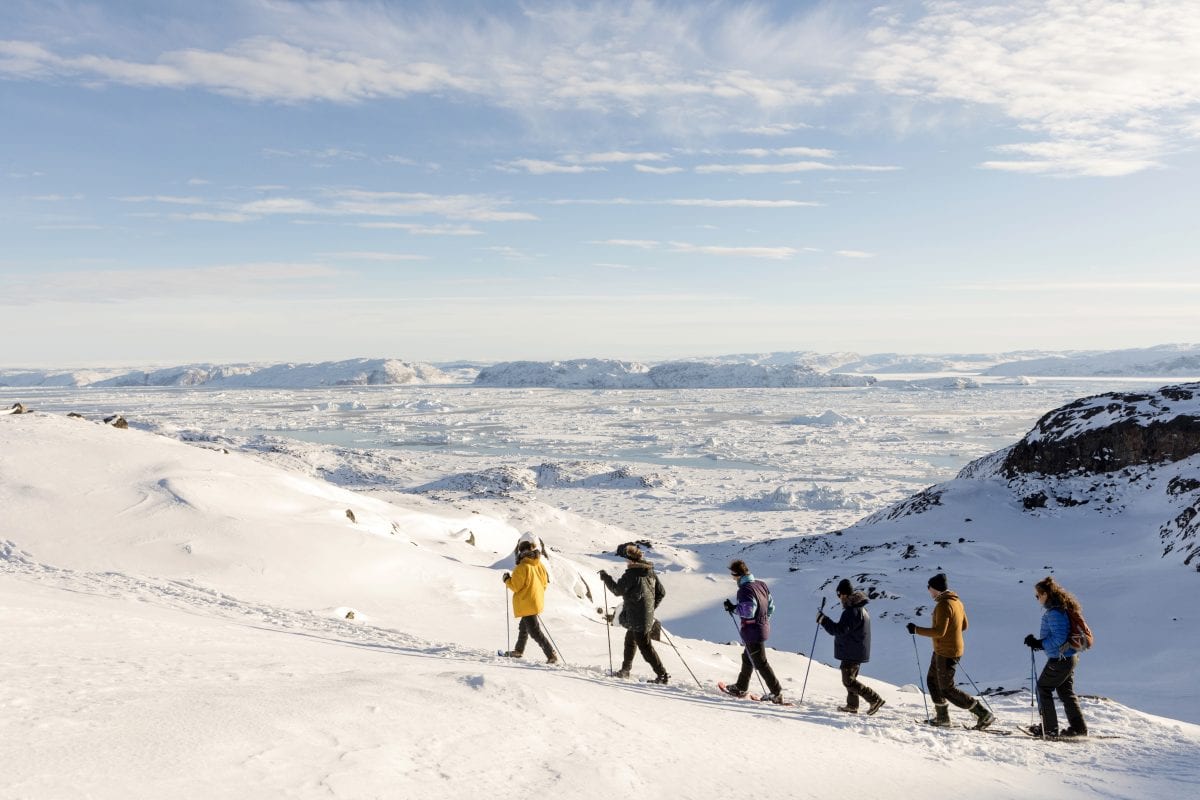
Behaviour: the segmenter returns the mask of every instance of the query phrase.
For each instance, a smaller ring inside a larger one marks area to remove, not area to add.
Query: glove
[[[731,614],[735,611],[736,605],[728,599],[726,599],[723,605],[726,612]]]
[[[504,572],[502,578],[502,582],[506,583],[510,580],[511,576],[512,575],[508,572]]]
[[[816,616],[816,621],[818,624],[822,623],[826,616],[820,610]]]
[[[1024,640],[1024,644],[1034,650],[1043,650],[1043,645],[1041,641],[1032,634],[1028,634]]]
[[[611,579],[608,573],[604,570],[599,570],[599,574],[602,579]]]
[[[915,634],[916,624],[911,622],[906,625],[906,629],[909,634]]]

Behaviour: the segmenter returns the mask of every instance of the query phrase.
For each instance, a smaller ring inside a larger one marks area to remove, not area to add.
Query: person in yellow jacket
[[[512,601],[513,614],[520,619],[518,637],[514,649],[505,653],[508,657],[521,658],[529,637],[541,647],[549,664],[558,663],[558,657],[542,630],[537,616],[544,609],[544,594],[549,581],[548,574],[540,559],[540,552],[531,541],[521,541],[518,547],[517,564],[512,573],[504,573],[503,580],[513,594]]]
[[[906,626],[909,633],[933,638],[933,652],[926,680],[936,713],[930,724],[943,727],[952,725],[948,710],[948,702],[972,712],[976,718],[976,729],[984,729],[994,721],[994,715],[981,702],[957,688],[954,679],[956,667],[965,651],[963,633],[969,625],[963,605],[957,594],[948,589],[948,577],[943,573],[938,573],[928,580],[928,592],[935,602],[931,627],[922,627],[910,622]]]

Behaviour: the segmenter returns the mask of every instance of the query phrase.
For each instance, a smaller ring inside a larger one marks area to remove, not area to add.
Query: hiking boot
[[[1059,734],[1062,738],[1086,738],[1088,735],[1087,729],[1081,730],[1072,726]]]
[[[981,730],[989,726],[995,719],[994,714],[978,700],[970,709],[971,713],[975,715],[977,721],[974,729]]]
[[[783,705],[784,701],[781,691],[776,693],[769,693],[762,696],[760,701]]]
[[[1026,728],[1030,735],[1039,738],[1043,736],[1043,725],[1039,724],[1035,724]],[[1055,732],[1049,732],[1045,734],[1048,737],[1053,737],[1058,734]]]
[[[953,724],[950,718],[947,704],[935,704],[935,717],[927,721],[931,725],[941,727],[949,727]]]
[[[550,665],[559,664],[559,658],[557,653],[552,653],[547,656],[546,663]]]
[[[502,653],[501,656],[512,658],[519,659],[523,657],[523,652],[515,650],[510,650]]]
[[[852,714],[858,714],[858,708],[847,705],[843,705],[838,707],[837,711]]]
[[[629,678],[631,674],[630,668],[623,667],[619,670],[613,673],[614,677],[625,679]]]
[[[885,700],[881,698],[878,698],[872,702],[866,713],[868,716],[873,715],[880,710],[881,707],[885,704]]]
[[[730,695],[737,698],[741,698],[746,696],[748,690],[739,688],[733,685],[730,685],[725,687],[725,692]]]
[[[662,684],[664,685],[669,683],[670,674],[664,673],[655,677],[650,683],[658,684]]]

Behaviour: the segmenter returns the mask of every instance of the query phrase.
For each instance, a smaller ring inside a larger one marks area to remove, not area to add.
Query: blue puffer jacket
[[[741,620],[740,634],[744,644],[756,644],[766,642],[770,633],[769,617],[774,613],[774,605],[767,584],[755,579],[753,575],[745,575],[738,579],[737,603],[735,612]]]
[[[1076,651],[1066,646],[1070,633],[1070,620],[1065,610],[1057,606],[1047,607],[1042,616],[1039,637],[1048,658],[1067,658],[1075,655]]]

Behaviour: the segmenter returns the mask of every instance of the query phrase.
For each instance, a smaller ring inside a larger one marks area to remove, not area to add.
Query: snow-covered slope
[[[365,496],[206,442],[187,444],[150,433],[37,413],[0,416],[0,686],[1,796],[36,798],[221,797],[475,797],[722,796],[746,786],[749,747],[754,789],[769,797],[918,796],[952,787],[972,798],[1175,797],[1199,780],[1200,727],[1143,714],[1117,702],[1084,699],[1093,733],[1120,736],[1079,745],[1047,745],[1032,739],[929,729],[914,721],[925,713],[918,687],[890,685],[876,677],[893,651],[913,653],[895,615],[878,614],[876,654],[865,674],[889,702],[877,717],[848,717],[833,710],[842,698],[837,670],[781,650],[770,655],[789,695],[807,702],[789,709],[721,698],[710,685],[735,674],[740,651],[719,601],[733,592],[725,567],[731,543],[696,549],[657,544],[650,550],[669,592],[663,611],[670,639],[658,645],[674,681],[664,688],[607,678],[608,642],[594,591],[595,569],[621,569],[611,550],[627,533],[530,502],[484,501],[465,509],[411,495]],[[996,543],[956,551],[929,545],[918,561],[898,560],[895,586],[922,585],[937,553],[969,589],[973,644],[965,666],[980,681],[1020,674],[1020,666],[979,660],[979,636],[996,634],[1001,613],[1021,618],[1020,634],[1037,619],[1007,583],[1025,563]],[[509,607],[500,578],[519,530],[530,526],[550,542],[552,581],[543,618],[567,664],[559,669],[499,659]],[[744,554],[776,588],[780,626],[812,626],[808,604],[827,591],[831,562],[797,558],[798,571],[766,557],[778,542],[751,547]],[[1156,630],[1124,634],[1107,607],[1081,591],[1100,640],[1094,653],[1140,675]],[[1196,647],[1182,636],[1155,678],[1194,708],[1183,666]],[[1028,720],[1028,694],[991,698],[1005,729]],[[548,482],[595,479],[590,466],[565,464],[544,476]],[[1144,596],[1143,573],[1113,587],[1114,596]],[[1087,694],[1097,681],[1090,667],[1081,670],[1080,687]],[[995,523],[993,533],[1024,512],[1014,509]],[[828,660],[829,640],[822,635],[817,656]]]

